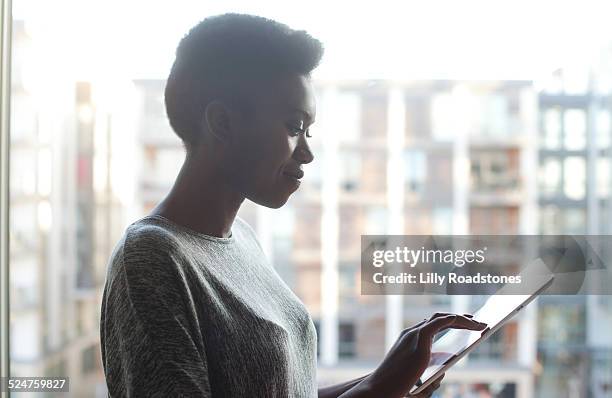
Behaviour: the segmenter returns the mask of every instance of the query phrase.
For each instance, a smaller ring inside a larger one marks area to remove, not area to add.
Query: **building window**
[[[564,112],[564,147],[568,150],[584,150],[586,143],[586,115],[584,110],[578,109],[569,109]]]
[[[368,139],[384,139],[387,132],[387,98],[386,93],[367,93],[362,97],[363,105],[361,114],[362,116],[363,138]]]
[[[509,134],[509,107],[508,98],[500,94],[492,94],[483,99],[483,116],[482,124],[480,127],[480,133],[484,136],[497,136],[497,137]]]
[[[359,294],[357,287],[358,286],[359,264],[354,262],[340,262],[338,269],[339,277],[339,297],[341,301],[341,305],[354,305]]]
[[[386,233],[387,227],[387,211],[386,207],[376,206],[370,206],[365,209],[366,221],[365,219],[366,224],[363,233],[373,235],[382,235]]]
[[[611,189],[610,184],[612,183],[611,176],[611,168],[612,166],[609,158],[605,157],[600,157],[597,162],[597,168],[596,172],[597,180],[597,196],[600,198],[609,198],[611,193]]]
[[[540,169],[539,181],[540,191],[543,196],[554,196],[559,194],[561,185],[561,163],[558,157],[548,157],[543,160]]]
[[[338,346],[340,358],[351,358],[355,357],[356,353],[355,325],[351,322],[341,322],[339,326],[339,346]]]
[[[452,234],[452,229],[453,209],[446,207],[442,207],[438,208],[434,208],[432,212],[432,223],[433,228],[432,232],[436,234],[447,235]]]
[[[561,303],[559,299],[547,298],[542,299],[538,313],[539,320],[538,337],[540,344],[557,347],[567,346],[569,344],[584,344],[586,337],[586,311],[584,297],[565,297]]]
[[[81,354],[82,368],[82,373],[85,374],[91,373],[93,371],[97,368],[96,364],[97,358],[97,346],[93,345],[83,350]]]
[[[342,151],[339,158],[340,164],[340,184],[342,189],[347,192],[351,192],[359,189],[361,173],[361,159],[360,154],[356,151]]]
[[[564,233],[571,234],[582,234],[586,232],[586,213],[585,209],[581,207],[575,208],[568,208],[563,211]]]
[[[431,127],[429,98],[425,97],[412,97],[406,96],[406,142],[417,142],[429,139]]]
[[[597,147],[600,149],[609,149],[611,142],[611,124],[610,111],[606,110],[602,110],[604,111],[599,111],[597,115],[596,126],[597,131],[596,132]]]
[[[543,128],[542,147],[546,149],[553,149],[551,150],[559,149],[560,145],[561,129],[561,118],[559,110],[555,108],[545,110],[543,113]]]
[[[436,140],[443,141],[453,141],[457,127],[454,120],[448,115],[453,115],[455,112],[455,107],[453,101],[452,95],[448,93],[440,93],[442,94],[437,94],[433,97],[431,107],[432,131],[432,135]]]
[[[335,97],[334,106],[334,114],[341,123],[338,127],[338,137],[340,142],[352,143],[358,141],[361,135],[360,116],[362,109],[360,97],[354,92],[347,91],[345,92],[341,92]]]
[[[420,150],[411,150],[413,149],[404,151],[405,177],[405,184],[407,195],[422,195],[424,192],[427,174],[426,154]]]
[[[586,162],[584,157],[576,156],[571,156],[564,159],[564,193],[566,197],[572,200],[580,200],[584,199],[586,191]]]
[[[502,190],[514,190],[518,188],[518,152],[510,150],[497,151],[495,150],[478,150],[471,153],[471,175],[472,189],[476,192],[484,193]]]

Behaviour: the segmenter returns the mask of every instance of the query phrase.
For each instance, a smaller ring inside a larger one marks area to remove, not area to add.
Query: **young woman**
[[[159,397],[400,397],[405,396],[427,366],[433,335],[446,328],[484,329],[485,325],[461,315],[437,314],[402,333],[379,367],[368,376],[318,390],[316,378],[316,332],[308,311],[268,263],[252,229],[236,215],[245,198],[267,207],[280,208],[300,185],[304,165],[314,161],[308,142],[309,128],[316,118],[315,99],[309,76],[322,57],[322,44],[303,31],[295,31],[282,24],[261,17],[226,13],[200,22],[180,42],[165,91],[166,110],[171,126],[185,144],[186,159],[169,194],[150,214],[130,225],[111,256],[104,292],[101,316],[102,359],[110,396]],[[439,382],[419,396],[429,396],[438,387]]]

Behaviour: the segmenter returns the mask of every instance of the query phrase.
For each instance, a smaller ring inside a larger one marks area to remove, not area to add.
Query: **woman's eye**
[[[289,125],[287,126],[291,134],[289,135],[294,136],[296,136],[300,134],[306,132],[300,127],[298,127],[294,125]]]
[[[304,122],[299,122],[299,127],[294,124],[289,123],[287,126],[290,132],[290,136],[294,137],[300,134],[304,134],[307,137],[312,137],[309,131],[309,129],[304,129]]]

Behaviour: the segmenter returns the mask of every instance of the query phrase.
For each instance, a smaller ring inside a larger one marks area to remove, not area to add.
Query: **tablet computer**
[[[474,319],[487,324],[487,328],[483,331],[473,331],[458,329],[451,329],[433,343],[429,365],[422,375],[410,394],[418,394],[424,390],[451,367],[504,325],[509,320],[522,310],[541,293],[551,285],[554,279],[553,275],[529,275],[531,289],[527,289],[532,294],[513,294],[507,291],[501,292],[502,289],[513,289],[506,284],[499,292],[489,298],[485,303],[474,315]]]

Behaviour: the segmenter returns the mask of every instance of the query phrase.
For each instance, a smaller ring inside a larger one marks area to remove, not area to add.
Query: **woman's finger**
[[[430,320],[426,319],[425,319],[412,326],[402,330],[400,333],[400,337],[401,336],[409,332],[418,328],[423,325]]]
[[[425,319],[412,326],[408,328],[408,330],[412,330],[413,329],[421,326],[427,322],[429,321],[429,319]]]
[[[429,319],[429,320],[433,320],[433,319],[445,316],[452,315],[456,315],[452,313],[440,312],[435,312]]]
[[[407,395],[407,397],[416,398],[424,398],[431,397],[433,393],[436,390],[440,387],[441,382],[445,375],[446,374],[443,374],[437,378],[433,383],[420,393],[415,395]]]
[[[478,322],[470,318],[460,315],[448,315],[433,319],[421,327],[421,329],[427,337],[432,337],[439,332],[448,328],[457,329],[464,329],[478,331],[485,329],[487,325],[484,323]]]
[[[431,394],[440,387],[442,379],[444,378],[444,374],[441,375],[441,376],[437,378],[434,382],[423,391],[423,394]]]

